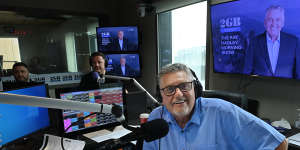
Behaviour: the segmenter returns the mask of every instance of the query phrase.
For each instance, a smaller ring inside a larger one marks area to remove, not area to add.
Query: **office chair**
[[[215,90],[206,90],[202,92],[202,97],[211,98],[219,98],[225,100],[234,104],[244,109],[244,110],[248,111],[248,101],[247,97],[243,94],[229,92],[225,91]]]

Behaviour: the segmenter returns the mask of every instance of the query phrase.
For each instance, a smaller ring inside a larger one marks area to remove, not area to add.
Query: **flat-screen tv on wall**
[[[138,33],[138,28],[135,26],[124,26],[120,27],[100,27],[96,28],[97,38],[98,47],[98,51],[103,52],[123,52],[134,51],[138,51],[139,44]]]
[[[300,21],[299,16],[300,4],[300,0],[262,0],[239,0],[235,1],[229,1],[224,3],[220,3],[215,5],[211,5],[210,10],[212,37],[213,56],[214,62],[214,72],[241,74],[275,77],[300,79],[300,52],[299,48],[300,28]]]
[[[141,68],[140,65],[140,58],[139,54],[135,53],[129,54],[118,53],[120,54],[106,54],[106,57],[108,61],[108,66],[106,67],[106,71],[111,75],[121,76],[132,77],[139,77],[140,75]]]

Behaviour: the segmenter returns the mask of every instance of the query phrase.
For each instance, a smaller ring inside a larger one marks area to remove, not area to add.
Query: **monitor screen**
[[[126,27],[99,27],[96,29],[97,35],[98,50],[101,52],[123,51],[137,51],[138,49],[138,30],[136,26],[128,26]]]
[[[20,138],[40,130],[50,126],[50,120],[48,114],[48,109],[46,108],[35,107],[25,106],[6,104],[0,104],[0,134],[1,132],[0,139],[0,145],[4,145],[13,141]],[[39,85],[37,86],[16,90],[8,91],[4,93],[9,93],[23,95],[35,96],[44,97],[48,97],[48,90],[46,85]]]
[[[100,128],[111,127],[119,124],[116,119],[114,115],[109,113],[98,113],[86,118],[83,117],[87,116],[93,112],[87,112],[71,110],[63,110],[61,116],[62,114],[61,124],[63,124],[64,133],[75,134],[79,134],[86,133],[100,129]],[[109,84],[102,84],[100,89],[96,89],[87,91],[78,91],[63,93],[59,94],[61,99],[77,101],[83,102],[107,104],[117,104],[123,107],[123,86],[119,83],[113,83]],[[79,120],[78,124],[72,125],[66,132],[65,130],[73,123],[78,121]]]
[[[139,54],[107,54],[106,57],[108,61],[108,65],[106,69],[108,73],[108,74],[113,75],[119,76],[136,77],[140,76],[140,61]]]
[[[299,43],[300,31],[299,27],[300,23],[298,10],[300,9],[300,1],[296,0],[292,0],[288,1],[284,0],[269,1],[253,0],[240,0],[236,1],[232,1],[211,6],[212,45],[213,47],[214,69],[215,72],[244,74],[251,75],[300,79],[300,64]]]

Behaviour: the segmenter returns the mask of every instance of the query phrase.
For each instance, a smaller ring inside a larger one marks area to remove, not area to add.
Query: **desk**
[[[93,142],[88,144],[87,142],[84,150],[92,150],[97,149],[97,148],[102,146],[110,142],[112,142],[111,139],[117,139],[131,132],[131,131],[126,129],[122,126],[116,126],[113,131],[105,130],[106,129],[98,131],[82,135],[90,139],[95,142]],[[131,150],[135,149],[135,146],[136,142],[132,142],[125,145],[126,149]]]
[[[294,135],[298,133],[300,133],[300,129],[294,128],[293,128],[290,130],[284,131],[282,134],[286,136],[286,138],[287,138]],[[300,146],[289,143],[288,148],[290,150],[300,150]]]
[[[103,130],[98,131],[91,133],[90,133],[83,135],[99,143],[100,142],[102,142],[106,140],[113,139],[117,139],[131,132],[132,131],[130,131],[126,129],[122,126],[117,126],[113,131]]]

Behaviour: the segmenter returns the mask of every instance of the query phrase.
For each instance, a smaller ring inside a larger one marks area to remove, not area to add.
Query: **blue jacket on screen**
[[[244,74],[250,74],[264,76],[271,76],[287,78],[300,78],[300,52],[298,38],[290,34],[282,32],[280,34],[280,44],[277,65],[274,73],[272,69],[269,57],[266,38],[266,32],[257,36],[251,41],[249,50],[245,52],[245,57]]]

